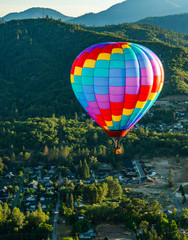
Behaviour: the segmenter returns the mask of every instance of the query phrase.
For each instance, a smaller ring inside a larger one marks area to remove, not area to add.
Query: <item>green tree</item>
[[[142,230],[144,234],[146,234],[148,229],[149,223],[150,222],[145,221],[141,221],[140,226],[141,231]]]
[[[84,220],[79,220],[74,224],[72,226],[72,231],[74,234],[77,233],[87,232],[90,228],[90,224],[88,220],[86,219],[82,219]]]
[[[77,173],[78,173],[78,177],[81,178],[83,177],[83,168],[82,161],[80,160]]]
[[[157,233],[157,232],[152,224],[151,230],[148,232],[148,240],[158,240],[159,239]]]
[[[13,152],[11,156],[11,161],[14,162],[16,158],[16,156],[14,152]]]
[[[168,181],[169,187],[173,187],[174,185],[174,172],[172,168],[169,170],[169,176]]]
[[[20,209],[16,207],[12,210],[12,223],[14,228],[22,229],[24,225],[25,216],[24,215],[21,211],[20,213]]]
[[[108,197],[113,198],[120,198],[122,195],[122,188],[120,184],[119,183],[118,179],[114,179],[112,178],[114,177],[110,176],[108,177],[107,177],[105,181],[108,185]]]
[[[83,168],[82,166],[83,171],[82,169],[83,174],[83,178],[86,179],[90,178],[90,172],[89,167],[87,163],[86,159],[84,159]]]
[[[76,111],[75,114],[74,121],[76,121],[77,123],[78,119],[78,115]]]
[[[104,240],[108,240],[108,236],[106,234]]]
[[[70,207],[72,210],[73,212],[74,210],[74,200],[72,192],[70,195]]]

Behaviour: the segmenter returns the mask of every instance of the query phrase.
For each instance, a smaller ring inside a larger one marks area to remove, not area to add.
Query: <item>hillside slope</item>
[[[139,40],[150,41],[162,41],[169,44],[173,45],[180,46],[188,47],[188,35],[186,34],[182,34],[151,25],[147,24],[132,24],[122,23],[124,24],[112,25],[108,25],[104,27],[84,27],[85,29],[90,30],[97,32],[109,34],[113,34],[115,36],[119,36],[125,38],[136,40],[139,39]]]
[[[146,23],[150,24],[171,30],[181,33],[183,33],[188,34],[188,13],[184,13],[186,14],[172,15],[161,17],[149,17],[141,20],[136,23]]]
[[[71,87],[69,76],[72,63],[76,57],[81,51],[89,46],[100,42],[121,41],[127,41],[128,39],[108,34],[97,33],[92,31],[85,30],[76,25],[73,25],[49,19],[38,19],[34,20],[29,20],[13,21],[0,25],[1,38],[0,39],[0,115],[2,118],[19,117],[50,116],[54,114],[57,116],[63,115],[68,116],[73,116],[75,111],[80,113],[82,109],[75,97]],[[188,52],[185,48],[173,47],[162,42],[135,41],[148,47],[152,50],[160,57],[165,69],[165,85],[161,95],[184,94],[188,94]]]

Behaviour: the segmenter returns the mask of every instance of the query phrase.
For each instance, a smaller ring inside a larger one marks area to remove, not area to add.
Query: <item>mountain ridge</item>
[[[183,13],[185,14],[177,14],[159,17],[149,17],[141,20],[135,23],[145,23],[150,24],[156,26],[157,26],[170,30],[175,31],[181,33],[188,34],[188,24],[187,26],[188,18],[188,13]]]
[[[91,13],[72,19],[68,22],[79,24],[84,24],[88,26],[104,26],[110,24],[119,24],[124,22],[128,23],[137,21],[147,17],[154,16],[163,16],[171,14],[184,13],[188,11],[188,2],[184,2],[183,0],[173,0],[169,1],[165,0],[155,0],[157,1],[145,0],[142,1],[138,0],[128,0],[118,3],[105,10],[98,13]]]
[[[76,24],[83,24],[89,26],[102,26],[110,24],[116,24],[125,23],[136,22],[145,18],[153,16],[163,16],[175,14],[186,13],[188,12],[188,1],[186,2],[183,0],[158,0],[154,1],[148,0],[127,0],[120,3],[115,4],[105,10],[101,11],[97,13],[87,13],[78,17],[74,17],[66,16],[55,10],[44,8],[45,12],[43,14],[43,8],[34,8],[28,9],[20,13],[11,13],[5,16],[0,20],[9,21],[14,19],[37,18],[43,18],[47,16],[56,19],[60,19],[64,21]],[[36,10],[36,13],[33,13],[33,10]]]
[[[38,18],[44,18],[47,16],[50,18],[57,19],[55,20],[60,19],[63,21],[67,21],[71,19],[72,19],[72,17],[64,15],[58,11],[50,8],[34,7],[33,7],[20,12],[16,12],[10,13],[6,15],[1,18],[0,19],[6,21],[16,20],[21,19]]]

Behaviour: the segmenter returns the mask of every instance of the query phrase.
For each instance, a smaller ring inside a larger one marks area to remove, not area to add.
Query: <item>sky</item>
[[[124,1],[122,0],[0,0],[0,17],[2,17],[9,13],[14,12],[20,12],[32,7],[40,7],[51,8],[60,12],[65,15],[75,17],[82,15],[89,12],[95,12],[93,13],[99,12],[106,9],[115,4]]]

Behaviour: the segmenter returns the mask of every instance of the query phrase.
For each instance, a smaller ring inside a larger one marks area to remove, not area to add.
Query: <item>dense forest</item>
[[[188,28],[187,24],[188,18],[188,13],[183,13],[185,14],[172,15],[160,17],[150,17],[143,19],[137,22],[140,23],[145,23],[150,24],[155,26],[159,26],[163,28],[175,31],[181,33],[188,34]]]
[[[133,34],[120,36],[109,33],[99,33],[84,29],[78,25],[74,25],[50,19],[31,19],[29,20],[23,20],[11,21],[7,23],[0,24],[0,30],[1,34],[0,43],[0,113],[1,119],[6,119],[15,118],[25,119],[29,117],[51,117],[53,113],[57,116],[65,115],[70,118],[75,112],[81,113],[82,109],[75,97],[71,88],[69,77],[71,66],[75,58],[82,50],[91,45],[99,42],[118,41],[129,41],[133,38]],[[187,49],[167,44],[163,42],[165,35],[161,38],[154,38],[152,34],[152,26],[148,31],[148,35],[147,40],[142,34],[138,35],[139,40],[135,41],[148,47],[156,53],[162,61],[165,71],[165,85],[161,95],[162,96],[177,94],[188,94],[187,80],[188,60],[187,53]],[[129,25],[128,29],[134,29],[135,26]],[[172,38],[172,32],[169,32],[169,38]],[[177,33],[173,38],[178,39]],[[116,28],[121,28],[121,25]]]
[[[98,161],[111,163],[115,168],[119,168],[122,159],[131,158],[136,155],[140,158],[146,156],[150,158],[164,156],[168,157],[177,155],[182,156],[186,156],[188,153],[188,138],[187,134],[177,133],[159,133],[149,130],[145,130],[141,127],[131,130],[128,134],[122,141],[122,146],[124,150],[124,154],[121,156],[112,155],[112,141],[101,128],[95,125],[92,120],[80,121],[82,120],[72,119],[68,120],[64,117],[54,118],[31,118],[24,121],[16,121],[10,122],[6,121],[0,123],[0,155],[6,164],[17,162],[21,162],[24,164],[36,165],[41,162],[51,165],[52,164],[62,164],[75,172],[75,165],[78,165],[80,161],[86,159],[89,164],[93,164],[93,167],[98,164]]]

